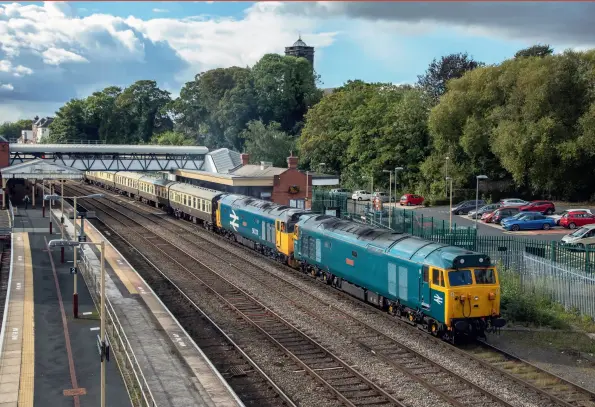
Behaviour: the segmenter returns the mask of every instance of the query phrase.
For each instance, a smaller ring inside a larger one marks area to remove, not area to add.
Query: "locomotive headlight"
[[[483,258],[479,258],[479,262],[482,263],[483,263],[484,258],[483,260]]]
[[[464,259],[460,259],[460,263],[463,264],[464,264],[465,260],[464,262]]]
[[[478,301],[479,299],[478,295],[477,297],[476,295],[474,298],[475,301]]]

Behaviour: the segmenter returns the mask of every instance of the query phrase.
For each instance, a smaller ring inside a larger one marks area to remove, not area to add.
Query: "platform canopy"
[[[31,161],[3,168],[0,171],[3,180],[13,179],[45,180],[83,179],[84,172],[71,167],[58,164],[54,164],[43,159],[37,159]]]

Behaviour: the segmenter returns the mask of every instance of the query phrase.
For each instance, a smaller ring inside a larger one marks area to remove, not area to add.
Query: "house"
[[[32,128],[33,135],[32,140],[33,143],[40,143],[43,138],[49,135],[50,132],[49,125],[55,120],[51,117],[41,117],[43,118],[35,117]]]

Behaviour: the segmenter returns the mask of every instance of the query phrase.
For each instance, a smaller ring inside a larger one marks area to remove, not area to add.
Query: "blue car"
[[[502,220],[501,224],[503,228],[510,231],[529,230],[548,230],[552,227],[556,226],[556,221],[538,212],[522,212],[515,216]]]

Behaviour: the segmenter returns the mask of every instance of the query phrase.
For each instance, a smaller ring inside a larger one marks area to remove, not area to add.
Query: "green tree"
[[[293,135],[298,135],[303,125],[303,118],[308,109],[320,101],[322,97],[322,91],[316,88],[317,78],[310,63],[306,59],[274,54],[267,54],[256,63],[252,70],[252,74],[259,116],[265,124],[274,121],[280,123],[283,130]]]
[[[95,92],[90,96],[85,99],[85,119],[89,125],[87,137],[91,140],[101,140],[110,143],[115,143],[120,135],[117,125],[119,121],[118,116],[121,112],[116,107],[116,101],[123,91],[120,87],[110,86],[99,92]]]
[[[368,185],[368,176],[373,176],[375,185],[383,184],[388,187],[389,176],[383,170],[393,170],[398,166],[406,167],[407,171],[399,175],[401,186],[411,188],[416,185],[418,177],[418,165],[427,156],[429,139],[427,128],[428,107],[421,91],[407,87],[400,87],[389,84],[370,84],[359,81],[353,81],[338,89],[311,109],[306,116],[306,122],[299,142],[301,159],[307,162],[324,162],[327,168],[341,173],[346,185],[353,186]]]
[[[515,58],[528,57],[542,57],[552,55],[554,51],[548,44],[544,45],[539,44],[520,50],[515,53]]]
[[[85,119],[85,110],[86,108],[85,101],[81,99],[71,99],[57,111],[54,119],[49,128],[50,132],[48,136],[43,139],[42,142],[49,143],[59,143],[71,140],[88,140],[88,125]]]
[[[458,53],[441,57],[440,60],[435,59],[432,61],[424,74],[418,76],[418,85],[433,102],[437,103],[440,97],[446,92],[448,81],[461,77],[466,72],[477,68],[484,65],[484,63],[475,61],[466,53]]]
[[[5,122],[0,125],[0,136],[1,136],[8,140],[14,139],[18,139],[21,135],[21,130],[31,130],[33,124],[32,120],[25,119],[23,120],[19,120],[15,122]]]
[[[245,140],[245,151],[250,154],[251,160],[255,162],[266,161],[271,161],[274,166],[283,167],[287,165],[286,160],[290,152],[294,150],[295,146],[295,140],[290,136],[283,132],[279,123],[272,122],[265,126],[261,120],[249,122],[246,129],[242,132],[242,136]]]
[[[184,134],[172,131],[167,131],[162,133],[154,135],[151,141],[152,144],[165,145],[182,146],[186,146],[193,145],[194,141],[191,139],[186,137]]]

